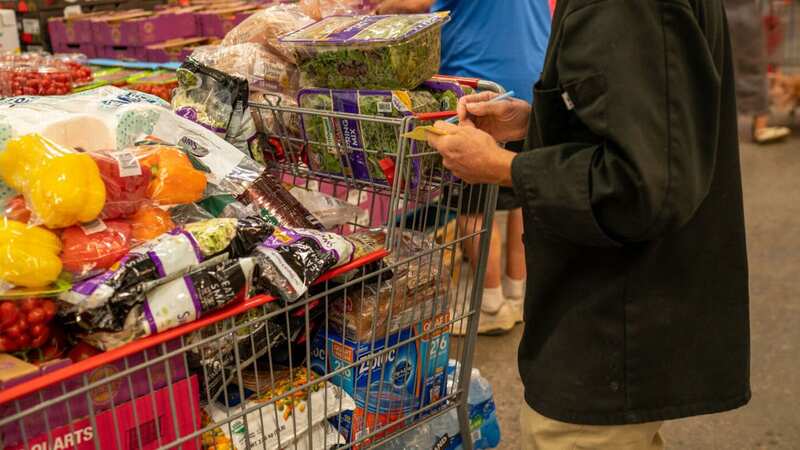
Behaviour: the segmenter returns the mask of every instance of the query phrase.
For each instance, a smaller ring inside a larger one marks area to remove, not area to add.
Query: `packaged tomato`
[[[114,219],[132,216],[148,201],[148,186],[152,177],[150,168],[142,165],[130,151],[104,151],[90,153],[97,165],[106,188],[106,204],[100,216],[104,219]]]
[[[128,84],[127,88],[138,91],[143,92],[157,96],[171,103],[173,90],[177,88],[178,84],[177,76],[175,72],[163,70],[145,74],[137,77],[132,77],[128,80]]]
[[[116,262],[124,257],[130,251],[132,239],[132,226],[124,221],[97,221],[92,224],[67,228],[62,234],[63,249],[61,254],[61,258],[64,269],[79,278],[84,278],[108,269]]]
[[[21,64],[11,63],[0,65],[0,96],[31,96],[64,95],[69,94],[72,89],[73,76],[70,68],[61,63],[42,60],[40,63]]]
[[[53,300],[34,298],[28,298],[18,301],[0,301],[0,353],[24,352],[33,349],[40,349],[49,344],[54,336],[53,320],[58,310],[57,304]]]

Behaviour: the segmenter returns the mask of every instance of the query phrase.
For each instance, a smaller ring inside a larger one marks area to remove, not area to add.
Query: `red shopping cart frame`
[[[221,321],[243,313],[249,310],[276,300],[274,296],[259,295],[206,315],[195,321],[182,326],[140,339],[115,349],[101,353],[97,355],[7,389],[0,391],[0,405],[17,400],[40,390],[111,363],[188,334]],[[314,284],[319,284],[330,280],[338,276],[385,258],[389,253],[386,249],[381,249],[331,271],[319,278]]]

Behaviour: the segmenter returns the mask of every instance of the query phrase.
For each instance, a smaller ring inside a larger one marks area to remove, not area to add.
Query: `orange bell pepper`
[[[182,151],[174,147],[155,145],[137,148],[136,153],[141,156],[140,164],[150,169],[153,177],[148,187],[148,197],[158,204],[167,205],[192,203],[201,200],[207,184],[206,174],[194,168],[188,156]]]
[[[156,207],[145,206],[139,209],[135,215],[131,217],[128,221],[132,227],[134,240],[141,241],[148,241],[156,238],[161,235],[170,231],[176,226],[168,212]]]

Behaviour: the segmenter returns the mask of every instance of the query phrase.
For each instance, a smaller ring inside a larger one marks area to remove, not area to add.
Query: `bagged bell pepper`
[[[6,183],[23,193],[32,213],[46,226],[52,229],[68,227],[80,223],[90,222],[97,218],[105,205],[106,190],[97,165],[89,155],[75,152],[60,146],[38,134],[31,134],[9,141],[5,149],[0,155],[0,175]]]
[[[48,286],[58,278],[62,269],[62,263],[58,256],[61,249],[61,241],[54,233],[39,227],[31,227],[21,222],[5,219],[0,219],[0,280],[13,285],[28,288],[39,288]]]
[[[132,239],[132,226],[124,221],[107,221],[103,224],[105,229],[96,232],[92,232],[81,227],[70,227],[62,233],[63,248],[61,258],[64,268],[81,279],[109,268],[115,263],[121,259],[130,251]]]
[[[128,151],[117,152],[113,151],[91,152],[91,157],[95,160],[106,188],[106,203],[102,213],[102,219],[114,219],[127,217],[135,214],[148,200],[148,187],[152,176],[149,168],[143,167],[132,153]]]
[[[137,211],[136,214],[129,218],[128,221],[132,228],[133,236],[134,240],[142,242],[152,240],[174,229],[176,226],[171,217],[170,213],[159,208],[150,206],[144,206]]]
[[[206,173],[194,168],[188,156],[178,148],[161,145],[141,146],[135,150],[141,158],[140,162],[142,166],[148,168],[153,175],[148,187],[148,197],[158,204],[168,205],[192,203],[202,199],[207,183]]]

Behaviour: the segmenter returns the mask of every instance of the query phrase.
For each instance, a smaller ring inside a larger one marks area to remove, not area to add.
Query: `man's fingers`
[[[439,130],[446,134],[451,134],[455,133],[459,130],[458,126],[447,122],[441,121],[436,121],[433,125],[435,129]]]
[[[469,117],[470,112],[467,105],[486,102],[497,96],[498,94],[491,92],[484,92],[477,94],[473,94],[465,96],[460,99],[457,106],[457,111],[459,120],[463,120]]]

